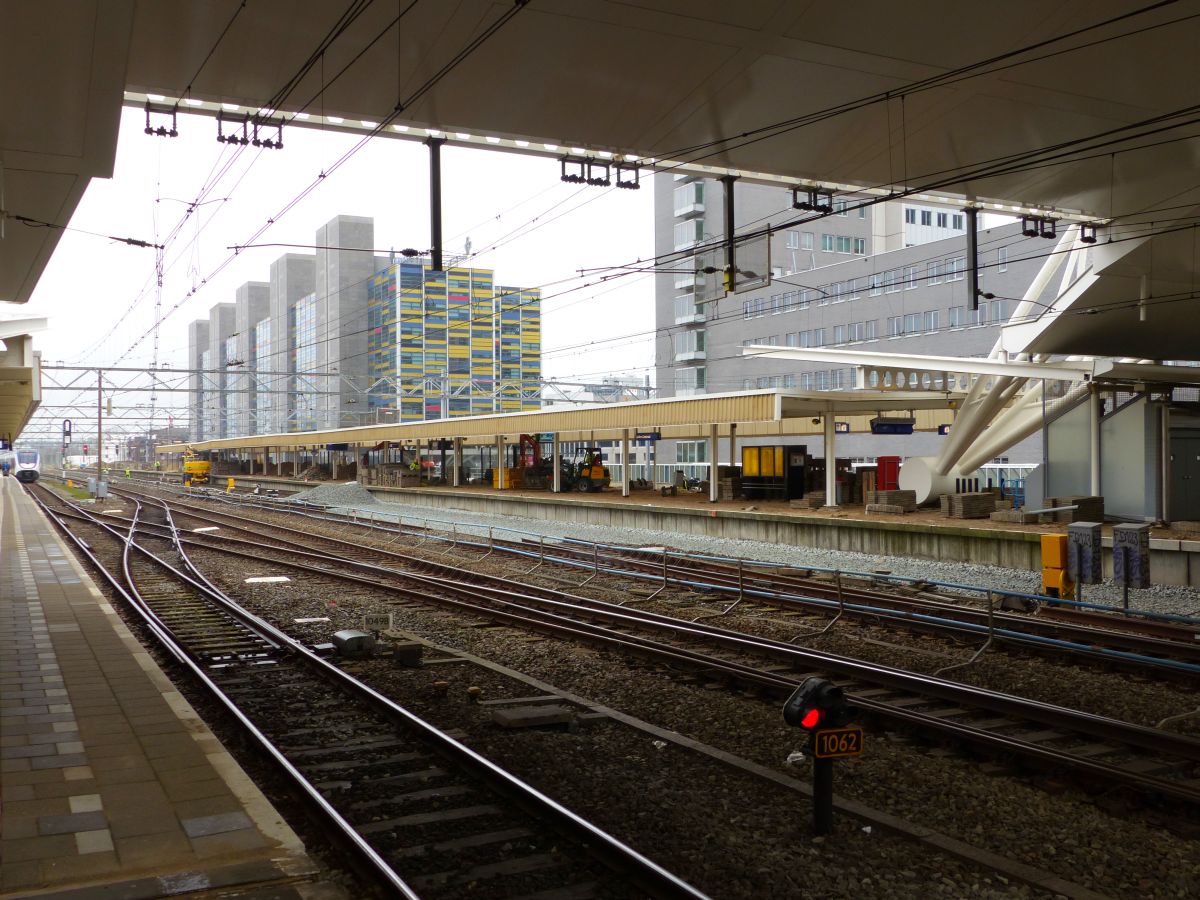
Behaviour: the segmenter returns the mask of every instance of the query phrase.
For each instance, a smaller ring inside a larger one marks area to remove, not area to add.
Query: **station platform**
[[[0,493],[0,897],[119,898],[165,897],[223,889],[248,897],[336,897],[329,885],[314,883],[317,869],[299,840],[131,634],[47,520],[14,478],[1,478]]]

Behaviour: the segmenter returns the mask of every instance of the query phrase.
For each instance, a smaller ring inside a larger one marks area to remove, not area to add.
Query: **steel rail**
[[[327,661],[266,621],[244,610],[247,628],[261,633],[264,639],[286,644],[303,663],[351,693],[385,712],[388,717],[417,732],[423,740],[433,744],[443,756],[472,771],[537,817],[550,819],[591,854],[654,897],[705,899],[704,894],[649,859],[492,762]],[[167,528],[175,535],[178,552],[187,565],[201,580],[195,580],[166,563],[133,540],[137,524],[136,515],[132,520],[127,543],[169,570],[178,578],[200,590],[224,608],[241,608],[236,602],[199,573],[183,547],[187,540],[180,538],[172,521]],[[76,507],[90,521],[117,536],[117,531],[103,521]],[[335,816],[336,812],[293,766],[293,771]],[[338,818],[365,847],[370,847],[339,814]],[[219,692],[220,688],[206,677],[206,685]],[[270,741],[255,728],[263,741]],[[239,715],[239,721],[250,721]]]
[[[454,606],[474,615],[489,616],[523,627],[550,628],[579,638],[580,623],[559,613],[535,610],[526,604],[550,605],[552,609],[602,618],[613,624],[631,628],[651,627],[676,636],[683,634],[717,642],[743,652],[765,653],[796,666],[801,664],[895,690],[906,691],[1060,727],[1125,745],[1195,760],[1200,758],[1200,740],[984,689],[794,647],[790,645],[651,613],[637,612],[603,602],[572,597],[570,602],[516,594],[508,587],[495,587],[409,572],[314,552],[287,550],[327,564],[339,563],[393,578],[399,576],[436,589],[424,592],[405,590],[404,595],[420,601]],[[1166,779],[1132,773],[1111,764],[1076,757],[1062,751],[894,706],[851,693],[852,702],[871,712],[951,734],[974,743],[996,746],[1033,758],[1049,761],[1192,802],[1200,801],[1200,790]],[[603,630],[588,633],[590,638],[614,641],[629,649],[768,686],[787,689],[797,683],[751,667],[627,635]],[[286,560],[272,561],[318,576],[342,578],[386,590],[397,590],[392,584]],[[487,593],[502,611],[448,597],[451,592],[474,598]],[[270,545],[257,545],[257,551],[232,551],[263,561],[262,551]],[[580,611],[575,605],[581,600],[590,608]],[[199,542],[208,549],[221,549]],[[530,621],[536,614],[542,622]]]

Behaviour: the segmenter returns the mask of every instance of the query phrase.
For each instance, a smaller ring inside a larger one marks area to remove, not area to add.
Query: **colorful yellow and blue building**
[[[368,287],[368,346],[369,402],[372,409],[398,409],[397,421],[413,421],[540,408],[541,376],[541,290],[495,286],[493,270],[463,267],[434,271],[425,260],[407,260],[390,265],[372,278]]]

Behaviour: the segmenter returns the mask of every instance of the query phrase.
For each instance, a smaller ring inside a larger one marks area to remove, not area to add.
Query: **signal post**
[[[810,677],[803,682],[786,702],[784,708],[784,719],[790,725],[803,729],[809,736],[807,747],[813,757],[813,820],[815,833],[822,836],[831,832],[833,818],[833,759],[861,755],[864,747],[864,737],[861,727],[848,725],[855,715],[855,710],[849,705],[841,688],[824,678]]]

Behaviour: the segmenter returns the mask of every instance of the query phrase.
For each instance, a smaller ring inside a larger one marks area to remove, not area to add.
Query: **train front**
[[[20,481],[26,483],[32,483],[38,480],[40,473],[40,463],[38,451],[30,450],[16,450],[15,455],[15,477]]]

